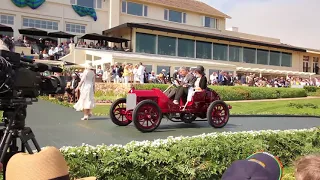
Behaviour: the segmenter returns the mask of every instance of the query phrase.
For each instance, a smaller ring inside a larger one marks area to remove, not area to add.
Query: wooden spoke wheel
[[[208,107],[207,114],[208,121],[211,126],[215,128],[221,128],[225,126],[228,122],[229,118],[229,109],[227,105],[224,101],[219,100],[211,103],[212,104]]]
[[[151,100],[144,100],[137,104],[137,105],[133,112],[133,121],[135,126],[139,131],[144,132],[151,132],[158,128],[159,124],[160,125],[162,117],[162,113],[157,103]]]
[[[132,121],[128,117],[126,109],[126,98],[121,98],[112,103],[112,104],[110,108],[110,117],[113,123],[119,126],[125,126],[129,125]]]

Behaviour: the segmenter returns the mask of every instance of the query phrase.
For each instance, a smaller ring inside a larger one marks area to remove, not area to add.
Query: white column
[[[120,14],[122,13],[121,10],[121,2],[123,1],[117,0],[110,0],[109,3],[110,1],[109,8],[109,28],[112,28],[119,25],[120,23]]]

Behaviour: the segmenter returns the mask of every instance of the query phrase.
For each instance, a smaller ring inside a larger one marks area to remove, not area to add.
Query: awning
[[[57,32],[53,32],[48,34],[49,37],[62,38],[72,38],[76,36],[77,35],[70,34],[65,32],[59,31]]]
[[[95,33],[89,33],[91,34],[86,34],[79,39],[97,40],[104,40],[109,42],[113,42],[120,43],[130,41],[130,40],[122,38],[113,37],[109,37],[104,35],[102,35]]]
[[[47,31],[39,30],[41,29],[31,28],[28,28],[24,29],[19,29],[19,33],[23,35],[39,36],[47,36],[48,32],[47,34]]]
[[[14,32],[12,28],[12,27],[7,26],[2,24],[0,24],[0,31],[5,32]]]
[[[280,74],[291,75],[301,75],[308,76],[315,75],[315,73],[308,72],[292,71],[283,70],[267,69],[253,68],[237,67],[236,69],[239,71],[253,72],[266,73]]]

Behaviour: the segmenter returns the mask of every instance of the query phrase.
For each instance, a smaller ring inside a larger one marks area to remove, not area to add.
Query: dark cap
[[[226,170],[222,177],[222,180],[280,180],[282,176],[282,165],[280,161],[274,156],[268,153],[264,152],[260,152],[254,154],[250,156],[245,160],[239,160],[232,163],[230,167]]]

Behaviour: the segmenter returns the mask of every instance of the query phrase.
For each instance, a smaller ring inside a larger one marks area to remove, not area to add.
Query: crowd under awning
[[[111,37],[95,33],[89,33],[91,34],[86,34],[83,36],[79,38],[82,39],[95,40],[99,40],[103,41],[103,40],[105,41],[117,43],[121,43],[125,42],[130,41],[130,40],[122,38],[115,37]]]
[[[253,72],[264,73],[280,74],[289,75],[295,75],[310,76],[315,75],[315,73],[307,72],[292,71],[282,70],[267,69],[255,68],[250,68],[240,67],[236,67],[237,71]]]

